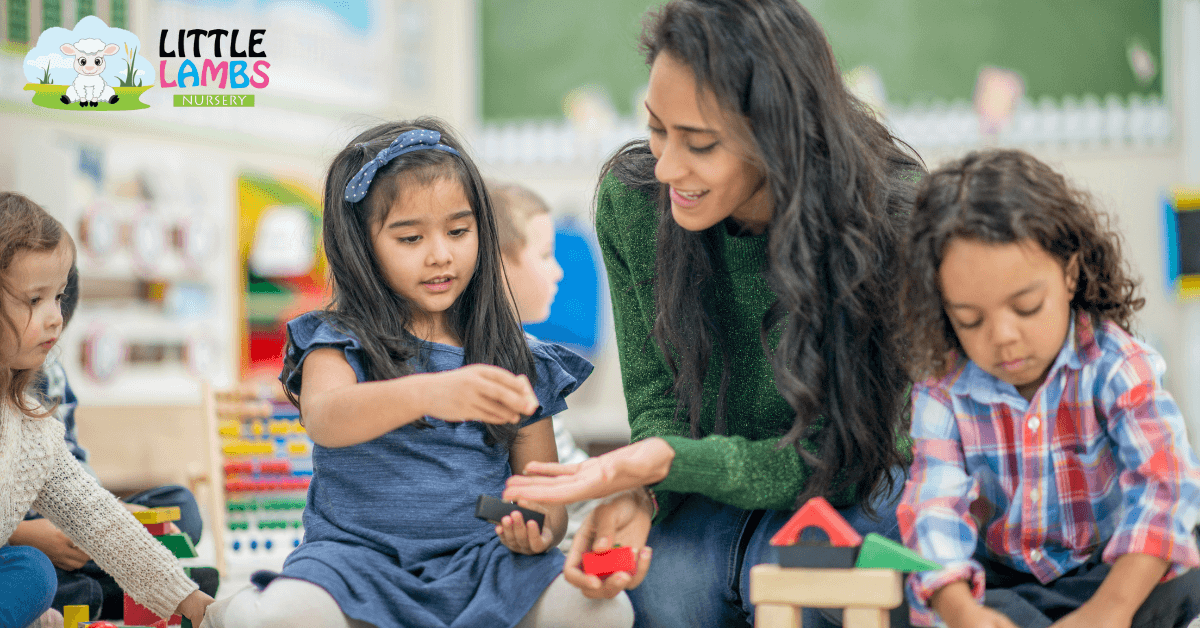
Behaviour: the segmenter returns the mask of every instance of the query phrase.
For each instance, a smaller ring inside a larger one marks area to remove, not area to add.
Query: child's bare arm
[[[497,528],[503,542],[513,550],[522,553],[540,553],[562,541],[567,528],[567,512],[563,505],[551,505],[535,502],[517,501],[519,505],[546,513],[545,529],[535,532],[531,525],[518,516],[507,516]],[[557,452],[551,419],[547,418],[520,429],[520,434],[510,453],[510,464],[514,474],[520,474],[531,461],[557,462]]]
[[[492,423],[516,423],[520,418],[520,414],[534,412],[537,402],[527,380],[498,367],[478,364],[439,373],[416,374],[390,380],[359,383],[354,372],[339,349],[321,348],[312,351],[304,360],[300,399],[306,430],[314,442],[325,447],[344,447],[366,442],[427,415],[449,421],[476,420]]]
[[[1129,628],[1135,614],[1170,567],[1170,563],[1161,558],[1145,554],[1130,553],[1118,557],[1099,588],[1086,603],[1054,624],[1052,628]]]
[[[936,591],[930,599],[930,605],[942,620],[951,628],[1017,628],[1015,624],[1006,616],[999,612],[981,605],[975,599],[967,582],[960,580],[947,585]]]

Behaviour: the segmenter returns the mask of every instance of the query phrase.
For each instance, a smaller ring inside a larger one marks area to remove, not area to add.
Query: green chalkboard
[[[843,71],[863,64],[873,66],[883,78],[889,101],[902,105],[918,101],[969,99],[980,67],[995,66],[1016,70],[1025,78],[1027,96],[1161,94],[1162,0],[803,0],[804,5],[824,27]],[[631,114],[633,99],[647,80],[647,70],[636,45],[645,11],[662,3],[644,0],[480,0],[483,118],[490,121],[562,116],[562,100],[571,90],[587,84],[605,88],[620,114]],[[1159,75],[1146,85],[1138,82],[1127,59],[1127,47],[1133,39],[1142,42],[1159,67]]]

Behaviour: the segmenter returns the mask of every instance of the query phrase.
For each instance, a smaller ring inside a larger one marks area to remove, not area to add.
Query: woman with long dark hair
[[[612,495],[584,524],[566,563],[566,578],[592,597],[606,597],[628,587],[640,626],[744,626],[754,615],[748,596],[749,566],[769,560],[767,541],[799,505],[815,495],[827,497],[857,529],[899,538],[894,512],[908,453],[896,442],[906,428],[908,384],[899,343],[895,272],[897,248],[923,166],[846,89],[821,28],[795,0],[674,0],[652,17],[641,40],[651,72],[647,99],[650,139],[625,145],[606,165],[598,190],[596,226],[608,273],[633,444],[578,465],[534,464],[509,481],[506,498],[570,501]],[[638,570],[601,579],[578,570],[580,553],[616,544],[640,548]],[[892,625],[907,625],[906,611],[897,610]]]

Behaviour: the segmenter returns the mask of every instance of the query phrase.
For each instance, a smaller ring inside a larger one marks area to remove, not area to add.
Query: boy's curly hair
[[[910,374],[916,381],[932,376],[943,376],[952,365],[953,351],[963,351],[945,313],[940,288],[939,271],[947,246],[953,238],[966,238],[989,244],[1007,244],[1028,240],[1034,242],[1065,266],[1078,253],[1079,275],[1071,309],[1088,313],[1095,320],[1112,320],[1128,332],[1133,314],[1144,305],[1144,299],[1135,295],[1138,284],[1121,258],[1119,233],[1112,229],[1108,215],[1094,209],[1091,197],[1068,184],[1065,178],[1026,152],[1015,150],[975,151],[930,173],[919,186],[906,245],[906,273],[901,292],[902,336],[909,346]]]

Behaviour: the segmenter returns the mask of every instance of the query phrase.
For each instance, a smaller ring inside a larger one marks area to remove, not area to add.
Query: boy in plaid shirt
[[[911,227],[902,308],[914,355],[913,424],[914,464],[897,514],[905,544],[943,565],[943,570],[912,574],[907,591],[914,625],[934,625],[934,613],[952,628],[1185,627],[1200,611],[1200,560],[1194,528],[1200,508],[1200,463],[1188,442],[1183,417],[1162,384],[1162,357],[1128,332],[1133,312],[1143,305],[1120,257],[1119,238],[1082,195],[1046,166],[1020,150],[973,153],[929,175],[919,190]]]

